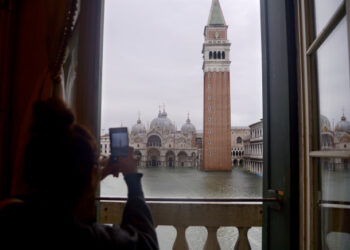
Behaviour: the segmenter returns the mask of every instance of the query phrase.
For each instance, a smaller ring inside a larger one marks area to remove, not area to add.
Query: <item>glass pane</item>
[[[350,96],[349,73],[349,61],[347,37],[347,28],[346,19],[344,18],[329,37],[319,49],[317,52],[317,71],[319,98],[320,124],[320,150],[350,150]]]
[[[314,0],[315,23],[316,34],[319,34],[320,32],[331,18],[337,9],[343,1],[344,0]]]
[[[325,201],[335,201],[350,202],[350,160],[342,158],[324,158],[320,160],[321,171],[320,173],[321,195],[321,199]]]
[[[350,230],[349,223],[344,223],[350,215],[350,208],[349,204],[350,200],[350,159],[332,158],[319,159],[320,168],[321,200],[320,204],[321,242],[322,249],[350,249]]]

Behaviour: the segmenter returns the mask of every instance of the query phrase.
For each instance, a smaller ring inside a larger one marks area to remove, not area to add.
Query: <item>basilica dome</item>
[[[146,134],[146,130],[145,126],[141,123],[140,117],[137,121],[137,124],[136,124],[132,127],[131,132],[132,135],[141,134]]]
[[[167,114],[164,109],[163,112],[159,111],[158,117],[153,119],[151,122],[150,127],[150,129],[155,129],[165,133],[171,133],[175,132],[175,126],[167,116]]]
[[[335,132],[344,132],[350,134],[350,122],[345,119],[347,118],[343,115],[341,118],[341,122],[340,120],[336,125],[335,130]]]
[[[181,131],[185,134],[194,133],[196,133],[196,129],[194,125],[191,122],[189,118],[190,117],[188,117],[185,124],[181,127]]]

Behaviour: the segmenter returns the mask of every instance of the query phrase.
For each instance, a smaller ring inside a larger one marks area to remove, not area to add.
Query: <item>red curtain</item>
[[[34,102],[52,97],[54,85],[59,83],[59,76],[62,65],[65,59],[65,52],[72,28],[74,18],[77,14],[78,2],[73,0],[23,0],[14,2],[12,9],[1,13],[1,32],[7,31],[7,33],[0,33],[0,37],[5,37],[3,43],[11,45],[10,56],[4,56],[5,47],[0,47],[3,64],[0,69],[8,68],[8,74],[1,76],[1,98],[3,98],[0,103],[2,112],[1,117],[6,125],[0,127],[1,152],[2,162],[0,166],[0,181],[6,180],[7,188],[12,195],[22,194],[26,192],[26,186],[22,177],[24,148],[28,140],[28,134],[31,123],[32,107]]]

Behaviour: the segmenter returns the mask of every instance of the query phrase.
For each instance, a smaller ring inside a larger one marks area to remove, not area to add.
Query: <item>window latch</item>
[[[269,189],[267,193],[267,197],[268,199],[264,202],[268,204],[268,206],[272,208],[272,209],[281,210],[283,201],[284,193],[284,191],[279,190]]]

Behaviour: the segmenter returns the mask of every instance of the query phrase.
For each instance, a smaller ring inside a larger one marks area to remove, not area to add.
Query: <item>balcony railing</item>
[[[182,250],[189,249],[186,239],[185,234],[187,227],[192,226],[205,226],[208,232],[208,236],[203,249],[211,250],[220,249],[219,243],[217,237],[217,231],[219,227],[237,227],[239,234],[234,249],[244,250],[251,249],[247,234],[251,227],[262,227],[262,199],[147,199],[146,201],[150,208],[152,213],[155,225],[166,226],[172,226],[176,228],[177,233],[173,248],[175,250],[181,249]],[[100,217],[101,223],[108,224],[120,224],[126,200],[122,198],[115,199],[113,198],[100,198]]]

